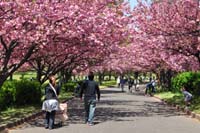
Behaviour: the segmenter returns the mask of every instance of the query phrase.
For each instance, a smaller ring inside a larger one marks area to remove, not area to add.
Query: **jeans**
[[[121,89],[123,93],[124,91],[124,84],[121,84]]]
[[[45,127],[49,128],[53,128],[55,117],[55,115],[56,111],[47,112],[49,111],[46,112],[45,123]]]
[[[95,109],[96,107],[96,100],[94,99],[85,99],[84,102],[86,114],[85,115],[85,122],[93,123]]]

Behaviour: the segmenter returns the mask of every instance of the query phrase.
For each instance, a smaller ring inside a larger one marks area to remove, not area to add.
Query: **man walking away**
[[[131,90],[133,84],[133,80],[129,77],[128,78],[128,88],[129,92],[132,92],[132,88]]]
[[[94,76],[93,72],[90,72],[88,76],[88,80],[85,81],[81,87],[80,98],[82,101],[82,96],[84,92],[84,99],[85,113],[86,111],[85,118],[85,123],[89,124],[91,127],[93,124],[94,115],[96,104],[96,95],[97,93],[98,102],[100,99],[100,92],[99,87],[97,83],[97,82],[94,81]]]

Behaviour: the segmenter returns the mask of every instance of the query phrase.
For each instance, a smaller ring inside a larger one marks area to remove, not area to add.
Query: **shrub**
[[[72,82],[68,82],[68,83],[63,84],[63,87],[65,91],[70,92],[74,92],[75,86],[76,88],[76,83]]]
[[[33,104],[37,104],[41,102],[41,93],[40,84],[38,82],[34,81],[25,80],[21,80],[21,81],[16,82],[15,86],[16,88],[16,93],[15,97],[16,101],[16,105],[22,105]]]
[[[8,81],[4,82],[4,83],[0,90],[0,110],[2,110],[12,105],[14,105],[15,99],[15,92],[16,94],[15,89],[15,81]]]
[[[184,72],[179,74],[173,78],[172,79],[172,90],[175,91],[180,91],[180,87],[181,89],[184,85],[185,86],[187,90],[191,92],[195,95],[199,95],[200,93],[200,88],[199,90],[200,84],[200,72]]]
[[[32,104],[37,104],[41,102],[41,92],[40,85],[39,83],[35,81],[25,80],[18,81],[12,80],[14,81],[8,81],[4,82],[4,83],[0,90],[0,110],[6,109],[8,107],[14,105],[19,105],[17,106]]]
[[[192,77],[192,72],[185,72],[178,74],[176,77],[172,78],[172,90],[179,91],[180,89],[181,88],[186,85],[188,84],[186,83],[189,83]]]
[[[191,87],[192,85],[191,91],[196,95],[200,95],[200,72],[196,73],[195,73],[192,78],[191,83]]]

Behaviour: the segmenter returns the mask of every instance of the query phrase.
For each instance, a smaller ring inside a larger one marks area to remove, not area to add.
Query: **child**
[[[188,106],[190,105],[190,102],[192,98],[192,94],[187,91],[186,90],[184,86],[182,89],[181,89],[184,96],[184,100],[187,107]]]

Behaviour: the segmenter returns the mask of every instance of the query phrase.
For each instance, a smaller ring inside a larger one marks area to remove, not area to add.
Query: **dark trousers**
[[[151,87],[146,87],[145,92],[146,95],[148,92],[151,93],[150,90],[151,92]]]
[[[54,123],[55,119],[55,115],[56,111],[48,112],[47,110],[45,120],[45,127],[52,128],[53,128]]]
[[[151,94],[157,92],[155,91],[155,87],[153,86],[149,87],[146,87],[145,94],[147,94],[149,90],[150,95],[153,95]]]

